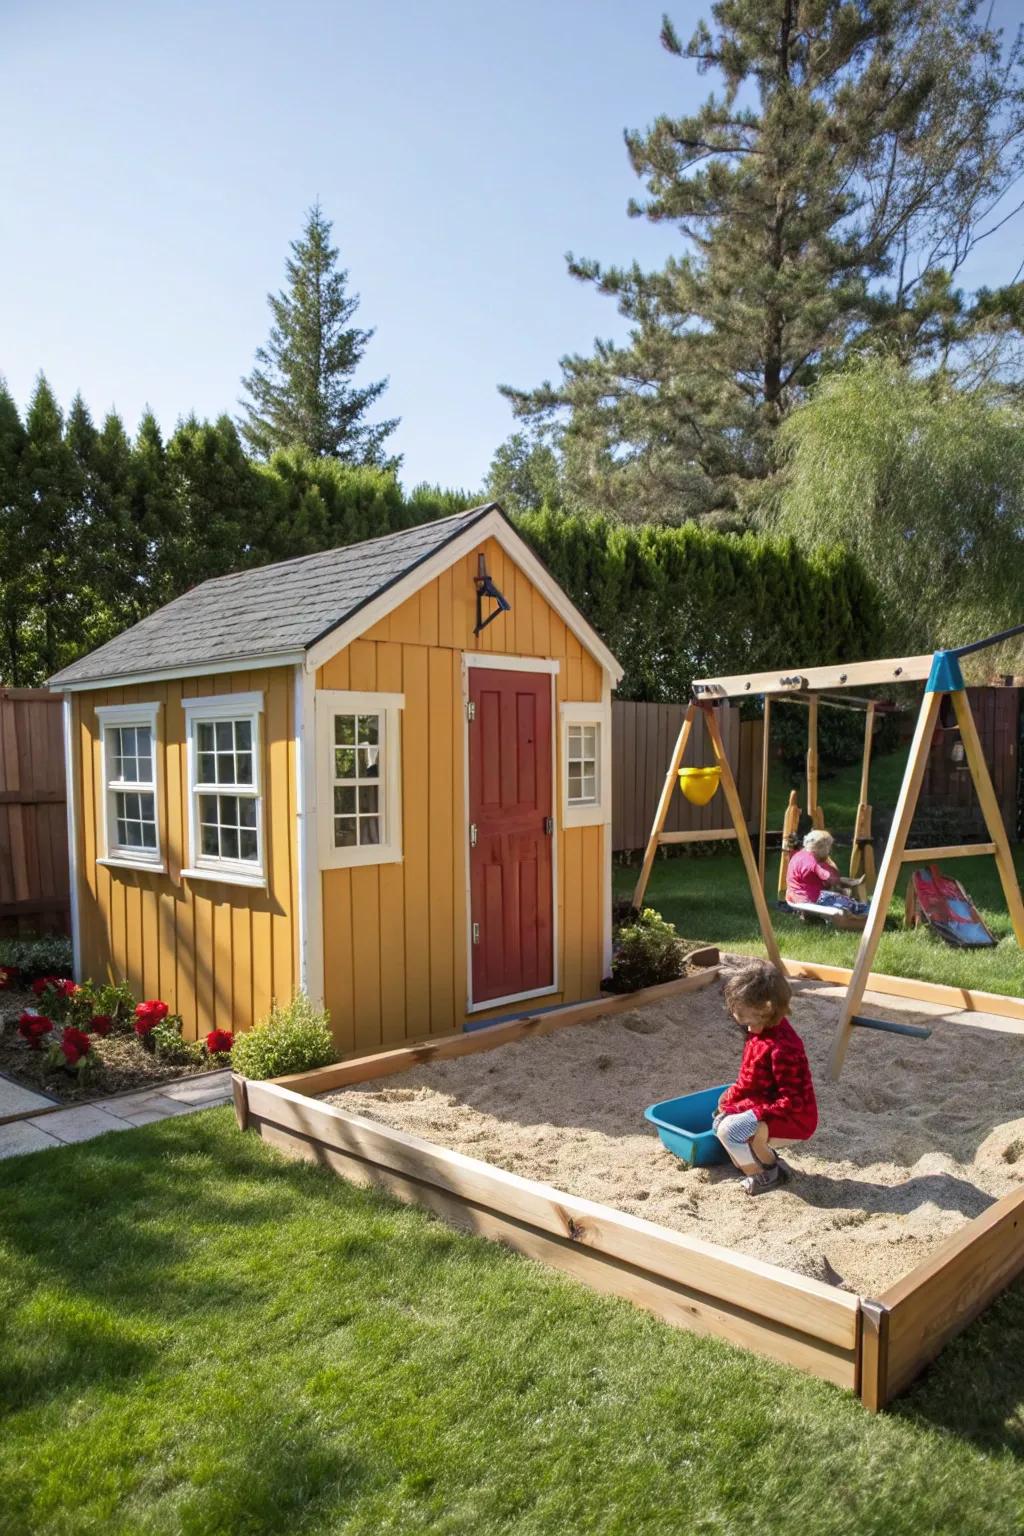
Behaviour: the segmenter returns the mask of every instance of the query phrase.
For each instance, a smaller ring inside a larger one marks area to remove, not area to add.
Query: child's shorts
[[[758,1116],[752,1110],[716,1116],[713,1125],[714,1132],[729,1153],[742,1153],[756,1133],[759,1123]],[[790,1145],[789,1139],[770,1138],[769,1144],[773,1147]]]

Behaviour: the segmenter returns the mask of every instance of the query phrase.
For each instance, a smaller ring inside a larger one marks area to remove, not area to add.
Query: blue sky
[[[285,255],[309,205],[319,196],[362,304],[359,322],[376,327],[364,377],[391,376],[385,412],[403,417],[395,441],[404,458],[403,479],[478,488],[496,445],[514,428],[498,382],[532,385],[557,373],[557,358],[620,331],[613,305],[565,275],[564,252],[655,265],[679,243],[673,233],[626,217],[626,202],[639,188],[626,160],[621,131],[694,106],[710,88],[690,64],[665,55],[657,40],[664,0],[429,0],[204,0],[0,0],[0,141],[5,145],[0,253],[0,370],[23,405],[41,368],[65,404],[79,387],[96,416],[115,406],[132,430],[147,402],[168,431],[181,414],[236,411],[240,382],[268,328],[266,293],[281,284]],[[1024,232],[1020,218],[987,245],[968,275],[973,283],[1005,277]],[[688,0],[669,8],[684,37],[707,6]],[[996,14],[1011,25],[1020,0],[1000,0]]]

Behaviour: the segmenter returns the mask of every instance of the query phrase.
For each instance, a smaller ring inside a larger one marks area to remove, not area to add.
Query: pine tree
[[[530,392],[504,389],[518,415],[557,432],[571,488],[582,503],[658,517],[746,504],[770,470],[772,442],[779,423],[815,380],[855,349],[881,344],[909,363],[947,366],[981,351],[991,369],[1020,309],[1020,285],[970,298],[957,289],[957,273],[979,240],[1000,226],[1003,198],[1024,167],[1024,47],[1020,33],[1007,44],[979,18],[981,0],[715,0],[712,30],[703,22],[685,47],[666,18],[661,41],[670,52],[718,74],[724,87],[691,115],[658,118],[646,132],[626,132],[629,157],[648,194],[629,213],[678,227],[686,248],[655,273],[569,258],[570,273],[614,298],[630,329],[625,343],[597,342],[593,355],[564,358],[561,382]]]
[[[27,601],[23,567],[18,557],[23,525],[21,463],[26,434],[16,405],[4,381],[0,378],[0,681],[13,687],[23,684],[21,628]]]
[[[268,342],[256,352],[257,365],[243,383],[250,399],[243,402],[242,434],[255,453],[265,459],[277,448],[301,447],[316,457],[333,457],[352,464],[385,465],[384,443],[398,425],[397,418],[370,425],[363,418],[387,388],[387,379],[359,387],[352,380],[374,333],[351,325],[360,297],[347,291],[348,271],[338,268],[338,251],[330,243],[332,226],[317,204],[310,210],[301,238],[292,243],[285,290],[267,298],[274,319]]]

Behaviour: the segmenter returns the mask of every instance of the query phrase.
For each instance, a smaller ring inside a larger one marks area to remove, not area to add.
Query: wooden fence
[[[645,847],[684,710],[682,704],[655,704],[614,701],[612,706],[613,770],[612,848],[619,852]],[[741,721],[738,707],[728,706],[722,709],[721,728],[727,755],[736,779],[749,830],[756,830],[759,815],[762,724],[759,720]],[[665,831],[712,831],[732,826],[723,795],[716,795],[706,807],[695,807],[680,794],[673,795]],[[699,711],[687,750],[686,763],[694,767],[712,763],[714,758]]]
[[[1020,786],[1019,748],[1021,721],[1021,689],[1014,687],[971,687],[967,692],[1007,833],[1012,841],[1017,840]],[[984,825],[969,769],[957,751],[960,735],[950,709],[948,718],[943,719],[929,758],[921,793],[922,803],[940,805],[954,816],[958,811],[966,833],[973,831],[985,838]]]
[[[0,689],[0,936],[69,930],[69,876],[63,734],[61,697],[43,689]]]

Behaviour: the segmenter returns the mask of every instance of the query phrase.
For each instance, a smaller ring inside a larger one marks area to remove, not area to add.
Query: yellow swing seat
[[[706,767],[687,767],[679,769],[679,777],[680,787],[685,797],[696,806],[703,806],[709,803],[718,789],[721,777],[721,769],[718,765]]]

